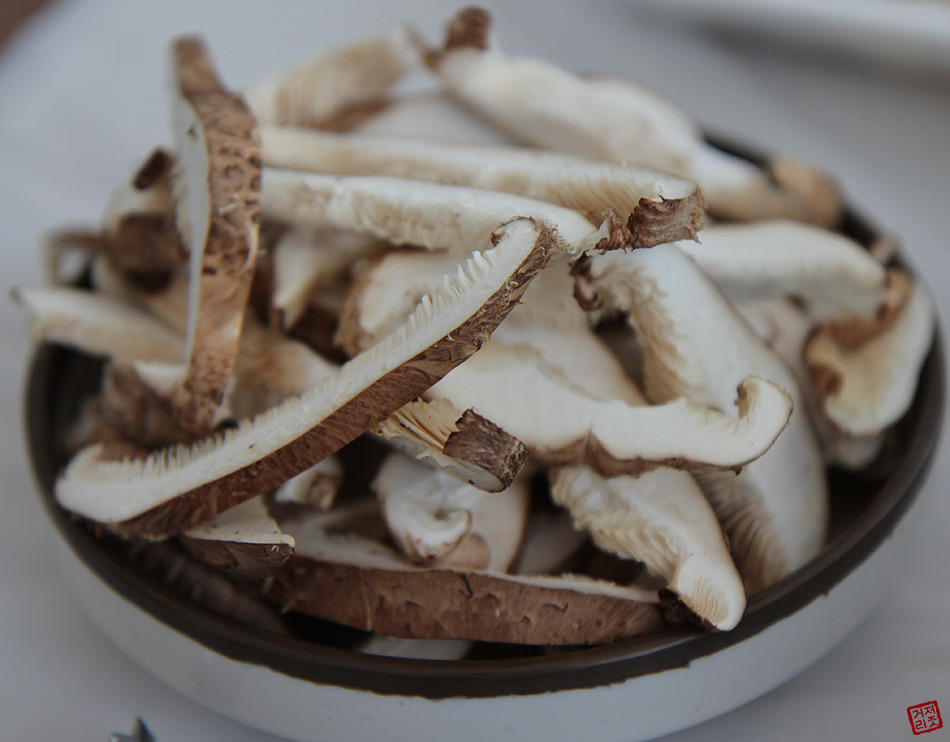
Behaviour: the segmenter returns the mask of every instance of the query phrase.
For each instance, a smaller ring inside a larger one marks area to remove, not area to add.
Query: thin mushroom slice
[[[589,285],[581,293],[596,294],[606,309],[626,313],[644,349],[644,390],[648,398],[657,402],[686,396],[703,404],[724,408],[732,403],[736,381],[752,374],[781,386],[791,397],[795,407],[787,428],[769,450],[738,473],[698,475],[730,540],[736,562],[750,592],[761,589],[800,566],[817,554],[824,544],[828,515],[827,488],[821,452],[807,417],[801,389],[791,369],[763,342],[692,259],[672,244],[624,254],[619,261],[607,254],[591,258],[580,281]]]
[[[382,175],[504,192],[553,203],[604,219],[609,216],[627,224],[631,237],[629,247],[644,247],[680,239],[695,239],[704,219],[703,200],[694,183],[657,171],[629,165],[619,165],[528,148],[452,144],[405,138],[332,133],[277,127],[263,127],[261,131],[264,166],[346,175]]]
[[[380,540],[380,535],[366,535],[371,526],[382,527],[376,502],[356,502],[347,507],[281,525],[296,539],[297,552],[266,587],[266,596],[282,605],[285,610],[297,610],[365,630],[395,637],[461,639],[544,645],[599,644],[661,631],[665,627],[656,592],[575,575],[533,577],[475,570],[418,567],[411,564]]]
[[[496,237],[496,247],[473,254],[468,266],[425,299],[399,330],[338,369],[325,383],[253,419],[190,445],[163,449],[143,459],[103,462],[100,447],[85,448],[72,458],[56,484],[56,497],[62,506],[120,533],[158,539],[191,528],[246,500],[276,486],[328,456],[419,395],[449,371],[474,353],[522,296],[525,289],[559,245],[552,232],[526,219],[507,224]]]
[[[397,245],[413,245],[465,254],[475,245],[487,245],[498,226],[517,218],[529,218],[555,229],[562,248],[577,257],[589,250],[610,250],[637,243],[627,225],[615,219],[608,219],[597,225],[576,211],[550,203],[495,191],[382,176],[339,176],[266,168],[261,208],[266,216],[294,223],[353,230],[388,240]]]
[[[786,220],[771,220],[746,224],[712,225],[703,230],[701,246],[683,240],[676,245],[695,260],[732,301],[740,302],[773,297],[790,296],[801,302],[814,322],[822,322],[842,313],[873,316],[885,302],[888,282],[886,268],[863,247],[843,235],[805,223]]]
[[[67,345],[93,355],[111,357],[121,360],[173,363],[180,362],[184,357],[185,347],[182,337],[167,325],[129,302],[80,289],[63,286],[17,287],[11,291],[12,299],[26,311],[32,337],[37,342],[54,342]]]
[[[487,38],[492,19],[485,10],[469,8],[458,14],[449,25],[444,49],[429,52],[426,58],[450,92],[472,109],[519,139],[531,144],[583,156],[618,162],[631,162],[665,171],[696,181],[702,188],[712,214],[721,218],[746,219],[782,216],[835,224],[841,210],[835,189],[821,173],[800,163],[782,162],[772,174],[706,143],[695,121],[663,98],[629,81],[596,81],[581,78],[539,59],[509,57]]]
[[[258,242],[260,183],[260,152],[256,124],[242,100],[224,89],[203,46],[196,38],[177,41],[174,51],[176,90],[173,111],[173,133],[179,159],[173,185],[177,223],[189,253],[190,277],[187,371],[174,403],[183,425],[198,436],[210,432],[232,373],[255,265]]]
[[[363,134],[393,136],[416,139],[423,138],[428,140],[469,144],[506,145],[514,144],[513,140],[499,129],[472,115],[442,90],[434,90],[399,96],[391,100],[371,116],[352,127],[351,131]]]
[[[508,571],[522,543],[528,515],[530,492],[524,480],[520,478],[502,492],[487,493],[446,473],[399,453],[393,453],[386,457],[373,483],[373,488],[379,497],[383,514],[393,539],[400,549],[413,563],[432,566],[480,569],[496,572]]]
[[[632,405],[620,399],[600,400],[571,383],[560,369],[549,363],[532,347],[506,345],[494,341],[486,343],[478,354],[433,386],[426,396],[451,400],[457,407],[470,407],[523,442],[532,454],[548,464],[586,463],[607,475],[642,472],[664,465],[696,471],[739,468],[765,453],[781,434],[788,420],[792,405],[786,394],[775,385],[752,377],[743,380],[731,402],[738,406],[738,416],[721,412],[683,398],[660,405]]]
[[[696,482],[689,474],[669,469],[660,469],[635,477],[602,478],[587,467],[562,467],[550,471],[552,499],[569,510],[577,526],[589,533],[597,547],[618,556],[643,562],[651,572],[665,578],[666,586],[661,594],[671,597],[693,620],[710,629],[728,631],[737,625],[744,611],[746,598],[743,582],[733,562],[716,517]]]
[[[282,532],[277,523],[269,514],[262,496],[258,496],[220,514],[213,519],[180,535],[177,539],[189,553],[220,569],[247,577],[256,577],[269,575],[283,564],[293,553],[295,543],[293,537]]]
[[[892,295],[884,312],[871,323],[858,318],[838,318],[817,329],[807,341],[803,352],[825,415],[839,429],[851,435],[865,436],[879,433],[900,419],[910,406],[916,391],[919,373],[930,349],[935,331],[935,316],[932,299],[924,287],[902,271],[891,270]]]
[[[471,410],[461,411],[447,400],[428,400],[417,399],[403,406],[372,429],[372,433],[387,441],[391,446],[447,473],[456,478],[486,492],[499,492],[510,486],[527,461],[527,452],[523,443],[490,421]]]
[[[420,65],[419,52],[408,27],[399,26],[301,62],[246,87],[243,94],[256,118],[263,123],[321,128],[339,128],[342,121],[351,120],[354,112],[372,113],[382,104],[393,85],[408,72]]]

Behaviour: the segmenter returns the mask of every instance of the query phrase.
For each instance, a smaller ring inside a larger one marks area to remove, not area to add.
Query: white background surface
[[[669,21],[627,3],[494,3],[500,41],[510,52],[546,56],[569,68],[635,74],[694,111],[706,126],[763,147],[820,162],[837,175],[849,198],[886,230],[899,233],[912,260],[933,287],[943,317],[950,317],[950,224],[950,74],[897,71],[800,46],[750,43]],[[56,225],[95,222],[113,186],[125,178],[154,143],[167,142],[165,66],[169,38],[188,31],[206,36],[225,80],[236,87],[307,54],[411,18],[433,40],[457,6],[449,2],[343,3],[170,0],[149,4],[115,0],[61,2],[32,23],[0,56],[0,214],[3,281],[8,285],[40,282],[38,245],[45,230]],[[267,742],[271,738],[212,714],[158,683],[116,651],[80,611],[58,575],[52,531],[35,499],[20,432],[22,376],[29,348],[22,319],[9,302],[0,312],[2,415],[5,437],[0,454],[0,733],[2,740],[105,741],[113,731],[128,732],[136,715],[144,718],[159,742],[222,740]],[[925,519],[916,542],[904,558],[900,582],[881,586],[881,606],[850,638],[808,671],[760,699],[704,725],[666,738],[668,742],[735,740],[912,740],[906,707],[933,699],[939,702],[948,726],[924,738],[929,742],[950,739],[950,577],[950,501],[945,490],[950,477],[946,438],[925,489]]]

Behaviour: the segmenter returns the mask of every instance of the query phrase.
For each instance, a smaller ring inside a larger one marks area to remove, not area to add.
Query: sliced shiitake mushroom
[[[489,40],[490,16],[484,9],[466,8],[450,22],[444,46],[427,52],[427,60],[450,92],[470,108],[519,139],[532,145],[615,162],[634,162],[695,180],[702,188],[712,214],[720,218],[739,219],[790,217],[834,226],[841,217],[840,197],[830,179],[816,168],[787,158],[774,163],[769,172],[706,143],[696,122],[665,99],[628,80],[592,80],[579,77],[539,59],[510,57]]]
[[[569,575],[531,577],[475,570],[424,568],[412,565],[381,540],[378,531],[384,529],[375,500],[371,500],[281,525],[295,538],[297,552],[265,588],[265,594],[288,610],[298,610],[365,630],[403,638],[449,638],[550,645],[597,644],[657,632],[666,627],[654,591]],[[377,536],[366,533],[375,524]]]

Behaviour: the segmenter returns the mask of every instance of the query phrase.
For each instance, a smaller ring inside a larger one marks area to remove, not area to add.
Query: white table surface
[[[950,316],[950,140],[950,74],[889,69],[794,45],[748,43],[641,11],[634,2],[494,3],[500,39],[512,53],[543,55],[571,68],[635,74],[691,109],[707,126],[764,147],[819,162],[836,174],[851,200],[880,225],[901,235],[911,260],[929,280],[944,318]],[[55,5],[28,25],[0,56],[0,215],[3,282],[14,285],[40,282],[38,244],[50,226],[96,221],[111,190],[155,143],[168,141],[165,81],[168,40],[195,30],[205,35],[226,81],[236,86],[316,50],[410,18],[433,39],[457,6],[448,2],[252,2],[248,0],[165,0],[151,4],[124,0],[72,0]],[[0,385],[5,444],[0,451],[0,733],[3,740],[105,741],[111,732],[129,732],[136,715],[144,719],[159,742],[274,739],[216,715],[162,685],[121,655],[82,613],[61,580],[51,543],[55,537],[36,500],[20,432],[23,373],[29,347],[22,318],[8,301],[0,313]],[[846,641],[806,672],[756,701],[701,726],[665,738],[670,742],[733,740],[911,740],[906,707],[935,699],[950,716],[950,539],[950,500],[947,496],[950,439],[944,438],[923,496],[926,517],[916,540],[903,558],[900,582],[881,586],[881,606]],[[950,721],[927,740],[950,739]]]

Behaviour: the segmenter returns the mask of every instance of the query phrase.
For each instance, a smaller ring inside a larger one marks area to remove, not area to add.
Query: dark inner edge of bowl
[[[103,539],[56,504],[52,494],[55,478],[67,459],[63,432],[76,414],[83,396],[96,390],[100,362],[59,346],[47,345],[38,348],[31,367],[25,413],[29,449],[44,504],[52,520],[77,557],[115,591],[159,621],[217,653],[239,661],[259,664],[301,680],[380,693],[431,698],[506,696],[599,686],[679,667],[743,641],[797,611],[830,590],[859,565],[888,537],[918,494],[932,458],[943,417],[945,389],[944,353],[938,337],[922,370],[914,405],[891,434],[887,463],[878,474],[830,472],[833,515],[831,542],[818,557],[771,587],[751,597],[741,624],[728,633],[703,633],[688,627],[604,646],[578,648],[547,655],[498,659],[435,661],[373,656],[308,640],[283,637],[258,630],[188,600],[140,569],[111,539]],[[844,222],[859,241],[875,231],[851,213]]]

